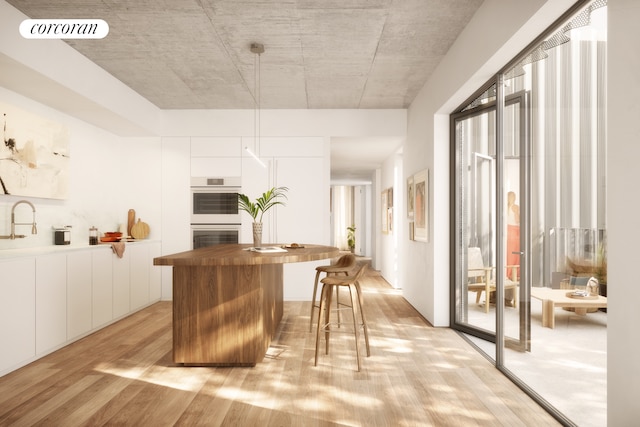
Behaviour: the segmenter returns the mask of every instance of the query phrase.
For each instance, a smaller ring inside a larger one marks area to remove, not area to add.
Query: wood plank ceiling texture
[[[249,47],[252,42],[263,43],[266,51],[261,56],[261,109],[406,109],[481,4],[482,0],[135,0],[6,0],[30,18],[98,18],[107,21],[111,29],[105,40],[67,40],[71,46],[161,109],[254,109],[255,57]]]

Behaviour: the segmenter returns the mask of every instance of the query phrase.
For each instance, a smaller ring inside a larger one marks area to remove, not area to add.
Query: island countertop
[[[154,265],[178,266],[182,267],[193,266],[232,266],[278,264],[320,260],[339,256],[339,249],[335,247],[309,244],[301,244],[299,248],[284,247],[285,252],[258,252],[250,250],[253,245],[249,244],[221,244],[154,258]],[[283,248],[284,244],[266,244],[262,247],[272,247]]]
[[[251,244],[222,244],[154,258],[154,265],[173,267],[173,362],[189,366],[254,366],[263,359],[283,316],[283,264],[320,260],[339,256],[338,248],[329,246],[301,244],[299,248],[285,248],[276,252],[254,252]],[[283,244],[269,244],[262,246],[282,249]]]

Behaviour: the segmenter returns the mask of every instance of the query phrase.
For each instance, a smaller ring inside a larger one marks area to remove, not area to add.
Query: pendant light
[[[254,99],[255,103],[254,114],[254,148],[259,155],[260,152],[260,107],[261,87],[260,70],[261,72],[260,55],[265,52],[264,45],[259,43],[251,43],[250,48],[251,52],[255,54],[254,63]],[[250,150],[249,147],[245,147],[245,150],[261,165],[265,168],[267,167],[265,163],[261,161],[259,157]]]

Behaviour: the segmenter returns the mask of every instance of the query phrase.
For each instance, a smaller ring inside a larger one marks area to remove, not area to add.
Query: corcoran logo
[[[19,30],[22,37],[30,39],[102,39],[109,33],[109,25],[103,19],[26,19],[20,25]]]

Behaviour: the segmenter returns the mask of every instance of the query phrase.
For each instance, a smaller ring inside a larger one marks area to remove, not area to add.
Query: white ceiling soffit
[[[52,0],[48,1],[6,0],[30,18],[93,18],[106,20],[110,28],[108,37],[98,40],[67,40],[70,45],[161,109],[254,109],[254,55],[248,48],[253,41],[264,44],[266,52],[261,55],[261,107],[278,109],[371,108],[380,109],[407,108],[458,35],[481,4],[482,0],[186,0]]]
[[[400,138],[348,138],[344,137],[336,138],[331,138],[331,184],[360,185],[372,183],[373,177],[373,171],[381,167],[381,163],[400,150],[403,140]]]

